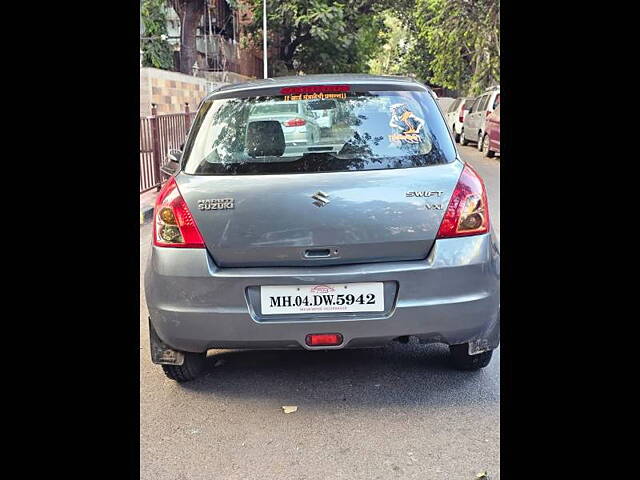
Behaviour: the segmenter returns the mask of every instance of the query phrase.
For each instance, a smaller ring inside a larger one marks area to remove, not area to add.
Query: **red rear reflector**
[[[294,127],[303,126],[307,123],[304,119],[300,118],[294,118],[284,122],[284,125],[288,127]]]
[[[205,248],[202,237],[185,201],[179,191],[175,181],[172,176],[162,188],[156,200],[153,223],[153,241],[155,246],[162,247]]]
[[[489,232],[489,217],[486,190],[480,177],[469,165],[465,165],[449,203],[436,238],[447,238],[483,234]]]
[[[308,334],[305,339],[308,346],[336,346],[341,344],[343,340],[342,334],[337,333],[332,334]]]

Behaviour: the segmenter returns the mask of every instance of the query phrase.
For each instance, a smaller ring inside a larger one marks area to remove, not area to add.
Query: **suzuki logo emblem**
[[[329,203],[330,203],[330,201],[327,194],[321,191],[319,191],[310,197],[316,201],[312,203],[318,207],[322,207]]]

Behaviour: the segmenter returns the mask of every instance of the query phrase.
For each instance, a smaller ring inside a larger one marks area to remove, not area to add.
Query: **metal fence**
[[[165,179],[159,168],[164,165],[169,149],[178,149],[184,142],[196,112],[190,112],[188,102],[183,113],[167,114],[158,115],[156,105],[152,104],[152,116],[140,118],[140,178],[139,193],[141,194],[155,188],[159,190]]]

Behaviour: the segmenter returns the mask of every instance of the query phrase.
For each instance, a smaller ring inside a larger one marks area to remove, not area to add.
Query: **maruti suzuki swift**
[[[201,103],[182,151],[173,151],[164,170],[172,173],[157,197],[153,220],[153,245],[145,276],[152,359],[172,379],[181,382],[196,378],[205,368],[208,349],[298,349],[315,350],[372,347],[416,337],[422,343],[437,342],[448,344],[453,367],[471,371],[488,365],[500,339],[500,294],[499,249],[490,222],[486,191],[481,177],[460,157],[430,88],[409,78],[361,75],[312,75],[278,78],[225,86],[210,93]],[[288,132],[310,122],[308,103],[331,99],[336,108],[331,126],[300,145]],[[255,111],[274,113],[256,116]]]

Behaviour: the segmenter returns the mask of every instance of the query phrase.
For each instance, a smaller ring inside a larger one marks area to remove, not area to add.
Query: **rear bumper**
[[[491,234],[478,236],[438,240],[427,258],[420,261],[398,262],[318,267],[218,268],[204,249],[171,249],[154,247],[145,274],[145,291],[151,323],[161,341],[176,350],[198,352],[214,348],[296,348],[317,349],[306,346],[304,337],[310,333],[341,333],[345,339],[341,346],[328,348],[360,347],[382,345],[400,336],[413,335],[426,342],[462,343],[474,340],[486,340],[490,349],[498,347],[500,322],[499,253]],[[397,282],[397,292],[393,308],[385,315],[342,318],[308,316],[267,321],[256,315],[249,292],[259,285],[281,285],[360,282]]]

